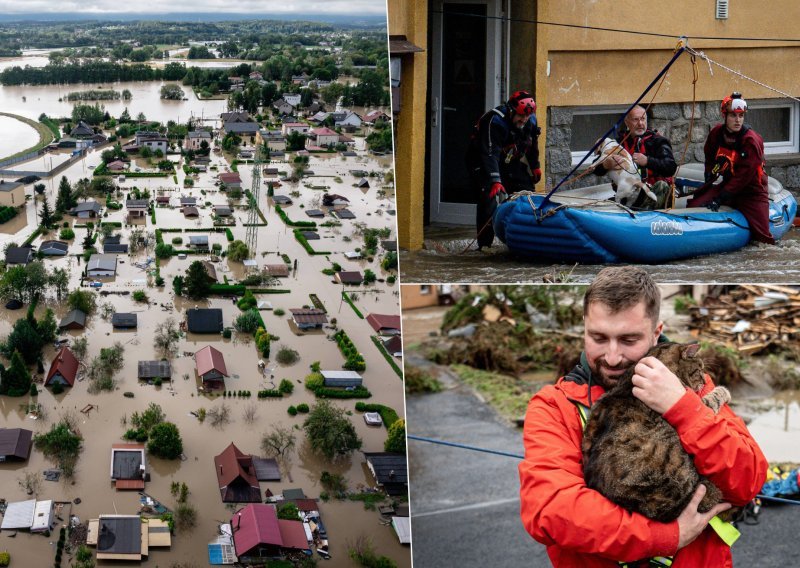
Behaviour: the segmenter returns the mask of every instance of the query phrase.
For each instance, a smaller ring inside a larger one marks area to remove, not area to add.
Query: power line
[[[502,16],[483,15],[441,10],[432,10],[431,13],[453,16],[458,16],[491,20],[499,20],[503,22],[510,22],[523,23],[597,31],[599,31],[675,39],[683,37],[695,40],[745,41],[750,42],[758,41],[769,42],[785,42],[800,43],[800,38],[774,38],[707,36],[688,36],[684,34],[666,34],[662,33],[583,25],[521,18],[513,18]]]

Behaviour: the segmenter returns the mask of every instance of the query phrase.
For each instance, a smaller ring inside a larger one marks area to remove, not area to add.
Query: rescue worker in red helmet
[[[478,249],[491,245],[494,239],[494,232],[491,221],[498,204],[506,200],[508,196],[522,190],[531,191],[541,178],[538,145],[538,137],[541,131],[537,124],[535,100],[528,91],[517,91],[503,104],[485,113],[478,121],[474,127],[466,157],[473,192],[477,197],[477,213],[476,217]]]
[[[739,93],[735,92],[722,100],[720,108],[724,123],[715,126],[710,132],[704,145],[706,181],[713,181],[713,177],[722,177],[722,182],[709,188],[689,201],[689,207],[706,206],[715,211],[721,206],[728,206],[740,211],[748,221],[751,239],[770,244],[775,244],[769,225],[769,204],[767,175],[764,170],[764,139],[744,122],[748,104]]]
[[[640,178],[649,185],[658,200],[653,202],[643,190],[639,194],[631,208],[645,210],[662,209],[670,205],[673,179],[677,166],[669,140],[654,130],[648,128],[646,109],[637,104],[627,114],[624,121],[626,129],[620,132],[616,139],[631,156],[637,168]],[[595,164],[594,173],[599,176],[605,175],[609,170],[622,168],[623,163],[617,155],[608,156],[602,163]]]

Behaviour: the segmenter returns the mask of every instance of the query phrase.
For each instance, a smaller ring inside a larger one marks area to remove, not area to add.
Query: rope
[[[638,105],[645,96],[666,73],[672,65],[688,47],[682,41],[673,56],[667,64],[653,80],[636,100],[620,117],[617,121],[594,145],[580,161],[545,197],[540,207],[544,207],[549,201],[551,196],[561,187],[566,180],[570,178],[587,159],[599,146],[601,142],[615,131],[623,121],[625,117],[634,107]]]
[[[408,434],[406,439],[430,443],[463,449],[519,459],[524,459],[523,455],[514,453],[488,449],[470,445],[446,441]],[[770,497],[759,493],[757,497],[761,499],[789,504],[796,505],[800,505],[800,501],[774,497]]]
[[[708,57],[704,52],[695,50],[687,46],[686,50],[690,53],[707,61],[709,65],[709,70],[712,64],[717,66],[741,78],[756,84],[764,88],[779,94],[796,102],[800,102],[800,98],[795,97],[785,92],[770,86],[753,78],[713,60]],[[713,72],[710,71],[712,76],[713,76]]]

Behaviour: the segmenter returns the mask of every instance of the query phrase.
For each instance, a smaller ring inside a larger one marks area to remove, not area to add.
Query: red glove
[[[540,181],[542,176],[542,172],[540,168],[536,168],[533,172],[533,179],[534,185]]]
[[[506,194],[506,191],[504,187],[501,183],[496,182],[492,184],[490,190],[489,199],[497,198],[499,194]]]

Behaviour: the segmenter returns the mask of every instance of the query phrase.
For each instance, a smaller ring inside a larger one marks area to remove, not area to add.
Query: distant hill
[[[166,13],[158,14],[104,13],[19,13],[15,14],[1,13],[0,22],[42,21],[158,21],[193,22],[212,22],[268,19],[293,21],[297,20],[370,27],[386,25],[386,14],[324,14],[302,13],[293,14],[277,13]]]

